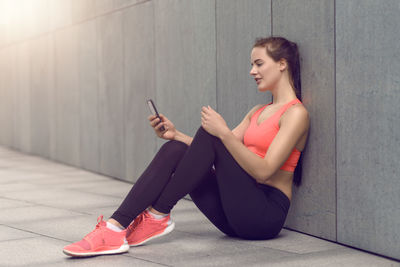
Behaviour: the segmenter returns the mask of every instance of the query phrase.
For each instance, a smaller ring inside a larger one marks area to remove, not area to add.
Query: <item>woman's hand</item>
[[[176,134],[176,130],[174,124],[170,121],[163,114],[159,114],[161,121],[154,115],[150,115],[148,118],[150,122],[150,124],[154,129],[155,132],[158,137],[167,140],[174,140]],[[164,126],[165,130],[164,131],[160,131],[161,126]]]
[[[230,130],[222,116],[210,107],[211,106],[205,107],[203,105],[201,113],[202,127],[209,133],[219,138],[227,131],[231,131]]]

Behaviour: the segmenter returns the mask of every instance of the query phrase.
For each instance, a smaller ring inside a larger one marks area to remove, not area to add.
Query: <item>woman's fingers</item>
[[[155,125],[155,129],[158,130],[160,129],[158,128],[160,128],[165,124],[163,123],[159,123],[156,127]],[[164,128],[165,128],[165,127],[164,126]]]
[[[160,119],[158,118],[156,118],[152,120],[150,124],[151,124],[152,127],[156,126],[160,121]]]
[[[155,118],[157,117],[154,115],[149,115],[148,118],[149,121],[151,121]]]

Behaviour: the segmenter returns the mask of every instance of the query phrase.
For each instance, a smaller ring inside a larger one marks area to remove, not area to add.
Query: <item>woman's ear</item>
[[[286,68],[287,70],[287,63],[286,59],[282,59],[284,58],[280,59],[279,64],[279,68],[282,73]]]

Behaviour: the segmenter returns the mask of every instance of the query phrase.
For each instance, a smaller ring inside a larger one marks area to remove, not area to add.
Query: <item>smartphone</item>
[[[148,99],[147,102],[148,105],[152,114],[156,116],[156,117],[160,119],[160,120],[159,124],[162,121],[159,115],[159,113],[158,113],[153,101],[151,100],[153,99]],[[165,129],[164,126],[161,126],[159,130],[162,131],[166,130]]]

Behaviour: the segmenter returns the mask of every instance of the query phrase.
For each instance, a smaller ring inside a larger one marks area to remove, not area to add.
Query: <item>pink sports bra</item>
[[[267,151],[270,145],[277,134],[279,130],[279,121],[282,115],[287,109],[293,105],[301,102],[300,100],[294,99],[282,107],[270,117],[265,120],[259,125],[257,125],[257,120],[260,114],[268,105],[272,104],[272,102],[266,105],[255,112],[251,118],[251,122],[244,135],[244,145],[250,150],[259,156],[264,158]],[[294,148],[288,159],[282,166],[280,169],[285,171],[294,172],[298,162],[301,152],[295,148]]]

